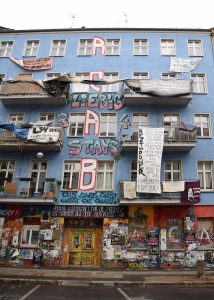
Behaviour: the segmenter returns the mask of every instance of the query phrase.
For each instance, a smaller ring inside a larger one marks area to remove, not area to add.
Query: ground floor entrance
[[[64,261],[65,265],[82,266],[100,266],[101,262],[102,244],[102,237],[103,231],[102,229],[103,223],[102,219],[96,220],[95,219],[88,223],[88,219],[83,220],[77,219],[66,219],[65,222],[65,236],[64,257]]]

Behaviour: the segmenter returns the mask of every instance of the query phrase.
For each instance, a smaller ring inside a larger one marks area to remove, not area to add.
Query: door
[[[95,229],[93,228],[72,228],[70,231],[70,243],[69,264],[74,265],[94,265],[94,254],[95,234]]]

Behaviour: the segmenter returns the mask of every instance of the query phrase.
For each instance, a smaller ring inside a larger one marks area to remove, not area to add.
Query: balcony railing
[[[63,129],[59,127],[59,138],[57,142],[43,143],[35,142],[31,140],[18,138],[15,133],[14,131],[10,131],[5,129],[0,129],[0,151],[51,151],[56,152],[61,150],[63,145],[64,133]]]
[[[196,145],[197,139],[197,128],[195,127],[188,127],[183,125],[181,126],[166,127],[164,133],[164,151],[189,151],[193,149]],[[138,128],[136,127],[131,126],[130,130],[133,132],[130,134],[125,134],[121,133],[121,139],[120,137],[122,147],[122,151],[136,151],[138,146]]]
[[[118,188],[118,196],[121,204],[129,203],[129,204],[133,203],[134,204],[138,203],[138,204],[142,203],[155,204],[177,204],[181,203],[181,192],[176,192],[170,191],[172,192],[167,192],[163,191],[163,181],[159,184],[161,184],[161,194],[156,194],[140,193],[136,193],[135,197],[131,198],[126,197],[124,193],[124,183],[127,182],[131,182],[129,181],[119,181]],[[197,180],[188,180],[189,187],[190,186],[195,186],[195,182],[196,183],[200,182]],[[133,181],[135,184],[135,192],[136,190],[136,183],[137,182]]]
[[[54,203],[56,198],[57,190],[57,180],[54,178],[47,178],[43,181],[37,183],[39,187],[37,191],[35,188],[36,184],[35,178],[17,178],[11,182],[6,178],[1,179],[0,181],[2,185],[0,188],[0,203],[17,203],[21,202],[28,203],[38,203],[42,202],[47,203]]]
[[[183,79],[175,80],[145,80],[133,79],[131,80],[127,80],[126,83],[129,88],[124,89],[124,102],[126,106],[145,105],[168,106],[186,106],[192,99],[192,95],[191,80],[181,80]]]

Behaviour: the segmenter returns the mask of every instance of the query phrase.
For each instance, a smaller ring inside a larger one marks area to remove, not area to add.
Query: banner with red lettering
[[[11,60],[23,68],[27,70],[33,71],[42,70],[51,69],[52,67],[52,57],[41,58],[26,60],[21,60],[11,57],[10,58]]]

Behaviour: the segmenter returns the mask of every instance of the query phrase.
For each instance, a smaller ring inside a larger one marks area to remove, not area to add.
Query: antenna
[[[127,25],[125,25],[127,28],[128,18],[128,17],[126,13],[123,13],[123,14],[125,18],[125,24]]]
[[[71,13],[66,11],[66,12],[72,19],[71,28],[73,28],[75,18],[75,14],[71,14]]]

